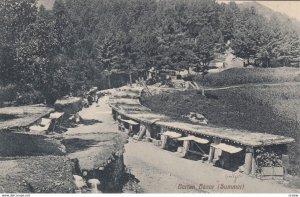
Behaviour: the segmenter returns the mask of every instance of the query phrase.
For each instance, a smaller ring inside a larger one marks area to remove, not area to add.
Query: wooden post
[[[114,121],[118,120],[117,119],[117,113],[112,107],[112,116]]]
[[[146,128],[146,137],[150,137],[151,139],[151,125],[147,125]]]
[[[214,157],[215,149],[213,146],[210,146],[209,157],[208,158],[208,162],[211,163],[212,162]]]
[[[188,152],[190,145],[190,141],[186,140],[183,142],[183,152],[182,153],[183,157],[186,156],[187,152]]]
[[[166,148],[167,136],[161,135],[160,135],[161,145],[162,150],[163,149]],[[161,134],[165,132],[166,130],[167,132],[167,128],[162,126],[161,127],[160,134]]]
[[[129,134],[130,136],[133,132],[133,125],[131,124],[129,124]]]
[[[283,179],[286,180],[287,172],[288,167],[289,169],[289,156],[284,154],[282,156],[282,164],[284,172]]]
[[[129,75],[130,83],[130,87],[132,87],[132,74],[130,70]]]
[[[210,148],[208,160],[209,163],[213,163],[212,162],[214,158],[215,152],[215,148],[212,146],[210,146]],[[214,138],[213,143],[215,144],[219,144],[221,140],[219,139],[221,138]]]
[[[108,89],[111,89],[111,82],[110,73],[108,76]]]
[[[251,169],[251,174],[254,175],[255,175],[255,174],[257,167],[256,162],[253,154],[252,164]]]
[[[164,135],[161,135],[161,147],[162,149],[166,148],[167,141],[168,137]]]
[[[245,171],[244,171],[247,175],[251,173],[252,167],[253,155],[254,151],[252,147],[246,147],[245,162]]]
[[[139,136],[138,137],[138,141],[140,141],[142,139],[146,132],[146,126],[141,124],[140,129]]]

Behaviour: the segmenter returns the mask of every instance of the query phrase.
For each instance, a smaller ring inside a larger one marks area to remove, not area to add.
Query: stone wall
[[[104,168],[103,172],[100,173],[100,182],[102,183],[101,188],[103,192],[108,193],[120,193],[122,190],[123,185],[124,169],[125,168],[124,163],[123,155],[116,157],[114,161],[113,161],[108,165]]]

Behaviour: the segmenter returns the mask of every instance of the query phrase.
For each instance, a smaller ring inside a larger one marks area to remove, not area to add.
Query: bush
[[[7,102],[11,102],[15,100],[17,96],[17,94],[16,87],[17,86],[9,84],[11,85],[4,86],[6,87],[0,86],[0,103]]]
[[[16,101],[17,105],[29,105],[34,104],[43,103],[45,102],[45,98],[41,92],[34,90],[33,90],[29,92],[24,92],[18,97]]]

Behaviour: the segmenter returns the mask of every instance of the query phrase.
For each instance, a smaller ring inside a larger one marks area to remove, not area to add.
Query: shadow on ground
[[[143,190],[139,184],[140,181],[127,169],[123,176],[121,181],[123,185],[122,192],[123,193],[144,193],[144,191]]]
[[[71,139],[66,139],[62,140],[62,144],[66,147],[66,152],[69,153],[73,153],[79,151],[85,150],[92,146],[97,144],[99,142],[95,140],[86,140],[77,138],[73,138]]]
[[[103,122],[95,119],[86,119],[84,120],[83,120],[79,123],[86,125],[87,126],[92,125],[97,123],[101,123]]]
[[[54,155],[64,155],[65,153],[64,148],[60,143],[58,140],[47,138],[49,137],[37,135],[32,135],[25,133],[15,133],[8,131],[3,131],[1,132],[0,133],[0,156],[3,157],[8,157],[27,156],[31,156]]]

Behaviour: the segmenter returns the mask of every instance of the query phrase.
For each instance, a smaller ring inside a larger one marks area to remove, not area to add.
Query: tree
[[[227,5],[223,3],[222,2],[219,15],[220,25],[220,29],[224,37],[224,41],[226,42],[234,38],[233,31],[234,33],[234,26],[238,17],[239,11],[239,10],[235,2],[231,2]]]
[[[235,55],[242,58],[247,59],[247,63],[249,64],[249,61],[250,57],[255,56],[257,49],[256,40],[257,38],[255,34],[255,30],[257,29],[256,24],[256,19],[252,13],[249,9],[245,9],[245,10],[242,14],[241,18],[237,21],[235,25],[235,29],[233,33],[234,37],[232,41],[232,45],[231,45]]]
[[[214,33],[211,27],[212,26],[204,26],[200,31],[198,36],[197,36],[193,51],[195,55],[197,62],[196,66],[197,64],[196,71],[201,72],[202,78],[203,83],[204,83],[204,78],[207,73],[208,73],[210,60],[211,61],[213,59],[215,43],[214,37]],[[204,88],[204,84],[203,84],[202,89],[202,93],[203,97],[205,95]]]
[[[246,9],[242,12],[235,25],[235,29],[233,33],[234,37],[232,41],[232,47],[236,56],[247,60],[247,64],[249,65],[249,59],[252,58],[255,60],[254,65],[256,66],[269,67],[278,65],[289,66],[292,57],[297,57],[299,54],[299,34],[293,29],[292,24],[287,21],[281,21],[276,17],[272,16],[269,20],[258,14],[257,14],[254,8],[250,9]]]
[[[111,82],[110,77],[112,69],[116,68],[119,64],[120,58],[118,51],[118,42],[114,37],[113,35],[105,39],[103,43],[98,43],[98,47],[97,48],[98,53],[97,60],[102,70],[106,71],[108,75],[108,87],[110,90],[111,86]]]
[[[20,40],[16,44],[16,64],[20,68],[17,75],[27,83],[32,84],[35,89],[42,92],[46,99],[47,103],[51,104],[55,102],[56,99],[68,93],[68,88],[65,80],[64,79],[63,69],[65,68],[60,65],[60,44],[56,33],[54,27],[54,21],[39,17],[36,22],[29,25],[27,27],[20,36]]]
[[[18,72],[21,68],[17,66],[15,59],[16,59],[16,44],[20,38],[20,34],[25,30],[27,26],[33,23],[36,19],[37,9],[36,4],[36,0],[5,0],[0,2],[0,13],[1,17],[0,28],[1,39],[0,46],[0,68],[1,82],[4,84],[13,83],[17,83],[19,80],[19,76],[14,73]]]

